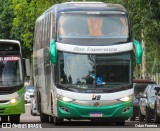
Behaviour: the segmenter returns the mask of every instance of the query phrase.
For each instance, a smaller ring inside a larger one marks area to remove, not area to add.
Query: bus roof
[[[0,44],[3,43],[16,43],[20,45],[20,42],[18,40],[14,40],[4,39],[0,39]]]
[[[119,4],[104,3],[102,2],[66,2],[64,3],[56,4],[51,7],[42,14],[45,14],[50,11],[52,10],[53,12],[58,13],[62,12],[75,11],[114,11],[123,12],[127,13],[127,10],[124,8],[125,7]],[[41,19],[41,16],[43,17],[43,15],[41,15],[38,19]]]
[[[126,12],[126,10],[122,5],[118,4],[105,3],[101,2],[64,2],[66,3],[57,4],[52,6],[51,8],[54,9],[54,8],[56,9],[57,7],[59,13],[60,12],[66,11],[79,10],[83,11],[87,10],[94,10],[98,11],[96,10],[103,11],[119,11]]]

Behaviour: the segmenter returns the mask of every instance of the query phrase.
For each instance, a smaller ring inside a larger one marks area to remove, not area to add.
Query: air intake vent
[[[4,101],[0,101],[0,103],[6,103],[10,101],[8,100],[2,100]]]

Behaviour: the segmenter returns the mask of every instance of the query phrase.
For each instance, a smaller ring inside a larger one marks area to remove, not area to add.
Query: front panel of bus
[[[22,65],[21,51],[20,46],[18,43],[9,42],[3,41],[5,42],[0,41],[0,111],[0,116],[7,115],[19,114],[24,113],[24,100],[23,96],[24,92],[23,84]]]
[[[111,118],[129,118],[132,114],[132,99],[133,95],[132,80],[132,59],[133,47],[132,42],[130,42],[129,24],[127,16],[124,12],[109,11],[107,12],[66,12],[60,13],[58,18],[57,25],[57,38],[56,42],[57,50],[57,75],[58,77],[56,82],[57,86],[56,92],[57,94],[57,116],[63,118],[90,118],[94,117]]]

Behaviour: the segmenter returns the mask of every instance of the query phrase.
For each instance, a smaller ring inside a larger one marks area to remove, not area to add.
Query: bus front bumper
[[[15,103],[14,104],[7,102],[9,103],[0,103],[0,116],[9,115],[14,115],[18,114],[25,113],[24,99],[21,99],[19,100]]]
[[[91,106],[87,106],[77,105],[69,102],[65,102],[59,99],[57,102],[58,117],[63,118],[74,119],[89,119],[96,118],[98,117],[107,119],[108,118],[122,118],[127,119],[132,116],[133,112],[133,102],[131,101],[125,102],[121,102],[117,104],[108,106],[97,106],[99,107]]]

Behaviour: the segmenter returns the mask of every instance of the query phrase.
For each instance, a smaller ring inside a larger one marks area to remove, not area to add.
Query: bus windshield
[[[22,71],[20,65],[21,67],[21,63],[20,58],[19,56],[6,56],[4,57],[0,56],[0,86],[5,87],[10,86],[14,86],[22,84],[23,80],[22,82]]]
[[[73,88],[89,89],[94,87],[103,88],[107,89],[108,88],[121,86],[131,84],[131,54],[127,53],[124,53],[112,55],[88,55],[76,54],[61,52],[59,52],[58,55],[59,79],[58,83],[64,85],[69,85]]]
[[[58,23],[58,41],[61,41],[66,38],[74,39],[75,38],[112,38],[125,39],[125,40],[129,37],[128,28],[128,23],[127,16],[123,14],[90,14],[68,13],[63,13],[65,14],[61,14]]]

